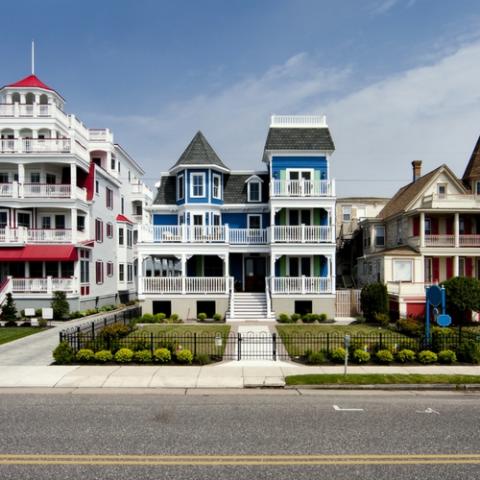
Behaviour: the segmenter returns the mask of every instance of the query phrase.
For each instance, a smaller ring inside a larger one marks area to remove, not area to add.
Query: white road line
[[[333,405],[334,410],[337,411],[343,411],[358,412],[362,412],[365,410],[362,408],[342,408],[337,405]]]
[[[440,415],[440,412],[436,411],[429,407],[430,408],[427,408],[423,411],[416,411],[416,413],[420,413],[433,414]]]

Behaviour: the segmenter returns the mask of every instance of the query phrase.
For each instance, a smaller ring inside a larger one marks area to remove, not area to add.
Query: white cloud
[[[480,130],[480,89],[477,84],[480,73],[480,42],[473,42],[427,65],[412,69],[351,93],[345,93],[354,76],[350,70],[325,70],[304,53],[294,56],[283,64],[268,69],[263,75],[250,77],[210,95],[200,95],[189,100],[170,104],[153,116],[130,115],[126,117],[102,116],[95,119],[113,128],[118,139],[126,144],[140,163],[144,165],[151,182],[175,162],[196,131],[201,129],[224,161],[233,169],[259,168],[270,114],[295,113],[326,113],[337,149],[332,159],[333,173],[338,178],[339,194],[391,194],[405,181],[411,180],[410,160],[424,159],[424,172],[445,162],[461,175]],[[392,178],[397,182],[384,182]]]

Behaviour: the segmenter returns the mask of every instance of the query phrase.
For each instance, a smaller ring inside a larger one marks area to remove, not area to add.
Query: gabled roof
[[[54,91],[54,90],[41,81],[37,76],[32,74],[14,83],[7,85],[9,87],[20,87],[20,88],[24,87],[37,88],[41,88],[47,90]]]
[[[201,131],[198,131],[178,160],[169,171],[176,169],[182,166],[215,166],[226,171],[229,171],[228,167],[224,164],[217,154],[208,142]]]
[[[328,128],[283,128],[271,127],[268,133],[265,146],[265,150],[310,150],[333,151],[335,148],[334,143]]]
[[[475,177],[480,177],[480,136],[474,148],[464,173],[462,179],[465,183],[469,183],[469,180]]]

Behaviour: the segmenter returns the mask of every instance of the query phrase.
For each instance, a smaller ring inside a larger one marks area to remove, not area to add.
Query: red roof
[[[40,88],[52,91],[54,91],[53,89],[49,87],[44,83],[35,75],[32,74],[14,83],[8,85],[8,87],[33,87]]]
[[[132,224],[134,223],[125,216],[121,214],[118,214],[116,218],[116,221],[119,222],[124,222]]]
[[[24,247],[12,247],[0,248],[0,261],[6,261],[10,262],[15,261],[75,261],[78,259],[78,255],[76,247],[71,245],[27,245]]]

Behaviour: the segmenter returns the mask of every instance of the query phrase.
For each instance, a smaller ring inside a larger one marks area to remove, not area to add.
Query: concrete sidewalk
[[[29,387],[66,388],[225,388],[264,387],[284,387],[284,376],[291,375],[313,373],[343,373],[343,366],[308,367],[285,362],[251,361],[231,362],[212,365],[187,367],[179,366],[12,366],[0,367],[0,388]],[[459,374],[480,375],[480,366],[353,366],[349,368],[349,373]]]

